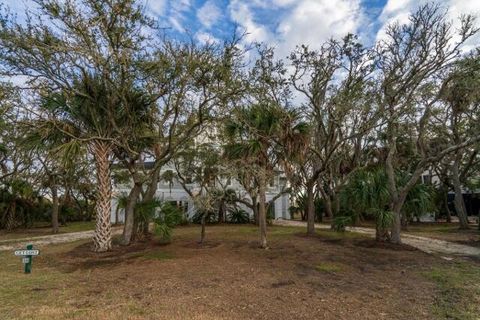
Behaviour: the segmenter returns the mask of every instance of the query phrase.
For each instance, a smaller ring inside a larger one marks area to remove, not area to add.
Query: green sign
[[[31,273],[32,265],[32,257],[40,254],[39,250],[33,250],[33,245],[29,243],[26,247],[26,250],[15,250],[14,255],[17,256],[22,256],[22,262],[24,265],[24,272],[27,274]]]

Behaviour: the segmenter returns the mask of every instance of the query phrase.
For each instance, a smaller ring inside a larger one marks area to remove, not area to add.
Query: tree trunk
[[[464,202],[463,197],[459,175],[459,167],[461,158],[459,154],[457,154],[454,162],[452,166],[452,180],[454,188],[455,195],[454,200],[455,209],[458,219],[459,219],[460,229],[468,229],[469,227],[468,223],[468,219]]]
[[[409,222],[406,214],[402,214],[401,217],[401,229],[405,231],[408,230],[408,224]]]
[[[6,220],[5,227],[6,230],[9,231],[13,230],[16,226],[16,199],[13,199],[10,204],[8,209],[7,210]]]
[[[395,175],[392,164],[387,162],[387,172],[390,195],[391,199],[390,206],[390,210],[394,215],[392,224],[391,229],[391,235],[390,242],[400,244],[401,242],[401,231],[402,209],[407,197],[408,193],[418,181],[421,175],[424,170],[424,166],[417,166],[417,167],[408,181],[400,190],[397,189],[395,179]]]
[[[391,232],[390,241],[391,243],[400,244],[401,242],[401,223],[402,217],[401,210],[403,206],[406,197],[406,193],[405,192],[399,195],[398,194],[397,200],[392,202],[390,206],[391,211],[393,214],[393,220],[391,228]]]
[[[334,217],[338,215],[339,215],[340,211],[340,200],[338,196],[335,192],[336,191],[332,191],[332,196],[333,210],[333,214],[332,216]]]
[[[252,207],[254,224],[257,225],[259,225],[259,214],[258,210],[259,208],[257,198],[257,196],[251,198],[252,202]]]
[[[149,184],[148,185],[143,201],[148,202],[153,201],[155,197],[158,187],[159,178],[160,178],[161,167],[159,166],[152,172]],[[147,217],[143,224],[142,228],[142,232],[144,236],[148,236],[149,234],[149,229],[150,219]],[[153,217],[153,211],[151,214],[152,214]]]
[[[387,177],[387,184],[390,196],[390,203],[389,207],[390,211],[393,215],[393,219],[391,227],[390,242],[400,244],[401,242],[401,210],[408,191],[402,189],[401,193],[397,188],[395,171],[394,164],[394,157],[396,153],[396,125],[392,125],[388,130],[389,135],[388,139],[389,149],[385,162],[385,169]]]
[[[59,219],[58,221],[59,213],[59,205],[58,192],[57,188],[54,184],[51,188],[52,198],[52,214],[51,219],[52,227],[52,231],[54,234],[58,233],[59,229]]]
[[[314,198],[313,185],[311,184],[307,184],[307,235],[311,236],[315,234],[315,215]]]
[[[125,208],[125,219],[123,232],[122,237],[122,245],[128,245],[132,242],[135,224],[135,207],[137,203],[140,193],[142,189],[142,184],[137,182],[132,188],[129,194]]]
[[[323,187],[322,188],[320,183],[318,184],[320,193],[324,202],[325,216],[325,217],[332,218],[333,216],[332,204],[330,196],[326,193]]]
[[[258,206],[255,204],[252,209],[253,215],[253,223],[256,225],[258,225]]]
[[[390,240],[390,237],[387,229],[383,228],[380,224],[379,221],[376,221],[376,233],[375,235],[376,241],[380,242],[384,242]]]
[[[115,212],[115,223],[113,224],[118,225],[119,223],[119,214],[120,206],[117,202],[117,204]]]
[[[92,249],[96,252],[104,252],[110,250],[112,246],[111,240],[112,235],[110,219],[111,211],[111,202],[112,190],[110,174],[110,168],[109,157],[112,151],[112,147],[110,143],[100,140],[95,140],[90,146],[95,160],[97,179],[97,184],[98,188],[95,207],[96,215],[96,226],[93,238],[94,245]]]
[[[203,245],[204,243],[205,238],[206,220],[207,213],[203,213],[202,215],[201,222],[201,235],[200,239],[199,244]]]
[[[444,204],[446,212],[446,220],[449,224],[450,223],[452,222],[451,217],[451,213],[450,209],[448,205],[448,191],[444,190],[445,191],[442,191],[444,200]]]
[[[226,205],[224,200],[222,200],[219,207],[219,216],[218,223],[223,223],[225,222],[226,210]]]
[[[259,177],[259,200],[258,219],[260,235],[260,247],[265,249],[266,247],[267,249],[267,238],[266,234],[267,230],[266,231],[267,226],[266,215],[266,195],[265,180],[263,176]],[[262,175],[263,173],[259,174]]]

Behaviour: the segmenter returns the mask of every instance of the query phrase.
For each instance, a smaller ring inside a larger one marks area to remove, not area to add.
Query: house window
[[[430,185],[432,184],[432,176],[430,175],[422,175],[422,180],[423,184]]]
[[[271,187],[275,187],[275,179],[276,178],[272,177],[269,182],[269,186]]]

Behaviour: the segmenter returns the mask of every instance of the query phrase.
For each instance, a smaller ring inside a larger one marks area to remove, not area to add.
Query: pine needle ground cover
[[[330,231],[319,231],[315,237],[306,237],[304,228],[269,226],[269,250],[258,249],[256,226],[207,226],[207,239],[203,246],[198,245],[199,230],[197,226],[175,228],[171,244],[162,244],[155,239],[127,247],[115,245],[112,251],[99,254],[90,252],[91,243],[87,240],[41,248],[41,255],[35,258],[32,275],[23,275],[19,258],[8,252],[0,252],[0,319],[126,319],[453,319],[473,319],[479,314],[478,285],[480,281],[479,262],[460,258],[450,261],[415,250],[407,246],[386,244],[380,246],[365,236],[352,233],[341,234]]]

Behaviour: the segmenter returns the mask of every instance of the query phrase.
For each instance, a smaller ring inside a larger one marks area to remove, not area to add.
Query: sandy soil
[[[36,237],[22,238],[18,239],[0,240],[0,251],[5,251],[23,248],[28,244],[32,244],[36,247],[37,246],[42,246],[51,244],[55,244],[68,242],[72,242],[84,239],[89,239],[93,237],[94,231],[93,230],[89,231],[86,231],[67,233],[52,235]],[[116,227],[112,229],[112,235],[117,235],[122,233],[122,227]]]

